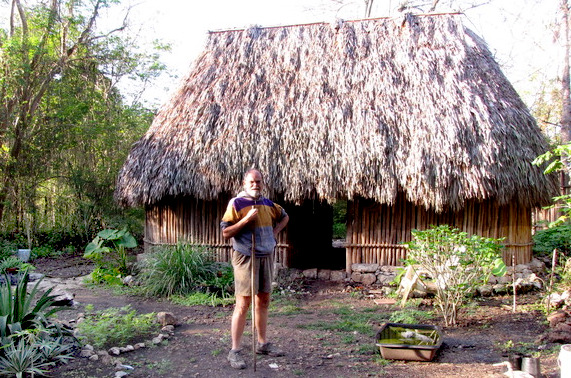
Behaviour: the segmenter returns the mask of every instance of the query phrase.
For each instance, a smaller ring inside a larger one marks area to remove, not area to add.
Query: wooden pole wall
[[[204,201],[190,197],[172,198],[146,208],[145,235],[145,250],[150,250],[153,246],[166,245],[173,245],[182,242],[204,246],[213,252],[217,261],[229,262],[231,258],[231,242],[224,239],[219,226],[230,197],[226,196],[217,201]],[[290,247],[288,243],[287,229],[280,234],[276,251],[276,262],[288,268],[289,262],[288,258]]]
[[[401,192],[392,206],[376,204],[372,201],[360,198],[348,202],[348,208],[346,258],[346,269],[349,274],[353,263],[365,263],[385,265],[402,265],[402,259],[406,258],[406,248],[401,244],[411,240],[413,229],[427,229],[431,226],[447,224],[468,233],[493,238],[505,238],[503,256],[504,261],[511,266],[513,253],[517,264],[528,263],[532,257],[532,237],[531,232],[532,210],[516,204],[500,206],[491,201],[477,202],[469,200],[461,211],[436,213],[415,205],[406,200]]]

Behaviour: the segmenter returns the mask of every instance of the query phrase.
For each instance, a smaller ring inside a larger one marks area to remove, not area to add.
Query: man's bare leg
[[[236,350],[240,349],[241,344],[241,340],[244,330],[249,307],[250,306],[251,298],[250,296],[242,296],[236,295],[236,301],[231,323],[232,350]],[[267,320],[267,308],[266,310],[266,322]]]

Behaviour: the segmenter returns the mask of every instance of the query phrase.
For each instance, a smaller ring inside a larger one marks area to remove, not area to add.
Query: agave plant
[[[47,319],[57,312],[65,308],[52,305],[56,296],[51,294],[53,287],[45,291],[36,301],[36,297],[39,293],[39,286],[41,279],[37,282],[29,293],[27,291],[29,280],[29,273],[27,268],[20,277],[19,281],[14,289],[10,286],[8,277],[5,274],[6,283],[0,286],[0,338],[3,345],[11,342],[8,338],[12,335],[23,330],[34,329],[41,325],[45,326],[49,325]]]
[[[4,347],[4,357],[0,357],[0,375],[12,375],[18,378],[24,377],[24,374],[39,375],[45,375],[47,371],[46,370],[51,364],[50,362],[46,361],[36,348],[32,348],[26,343],[24,339],[20,339],[17,345],[11,344]]]

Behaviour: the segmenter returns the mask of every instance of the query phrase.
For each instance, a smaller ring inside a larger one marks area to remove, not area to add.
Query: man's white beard
[[[246,189],[245,190],[246,194],[251,197],[256,199],[260,197],[261,191],[260,190]]]

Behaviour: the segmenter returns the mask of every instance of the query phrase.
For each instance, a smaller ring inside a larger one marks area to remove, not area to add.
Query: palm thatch
[[[298,202],[306,198],[370,198],[380,203],[393,204],[400,190],[412,203],[439,211],[460,209],[467,200],[496,199],[500,205],[513,201],[529,207],[546,203],[556,191],[557,183],[529,163],[547,148],[544,138],[526,107],[501,71],[483,40],[464,27],[460,15],[408,16],[398,19],[372,19],[331,24],[325,23],[267,28],[211,32],[206,49],[196,61],[172,99],[161,108],[148,132],[134,146],[119,176],[115,198],[124,206],[150,205],[167,196],[191,195],[202,200],[215,199],[220,192],[234,191],[246,169],[254,165],[264,172],[269,195],[282,194],[285,200]]]

